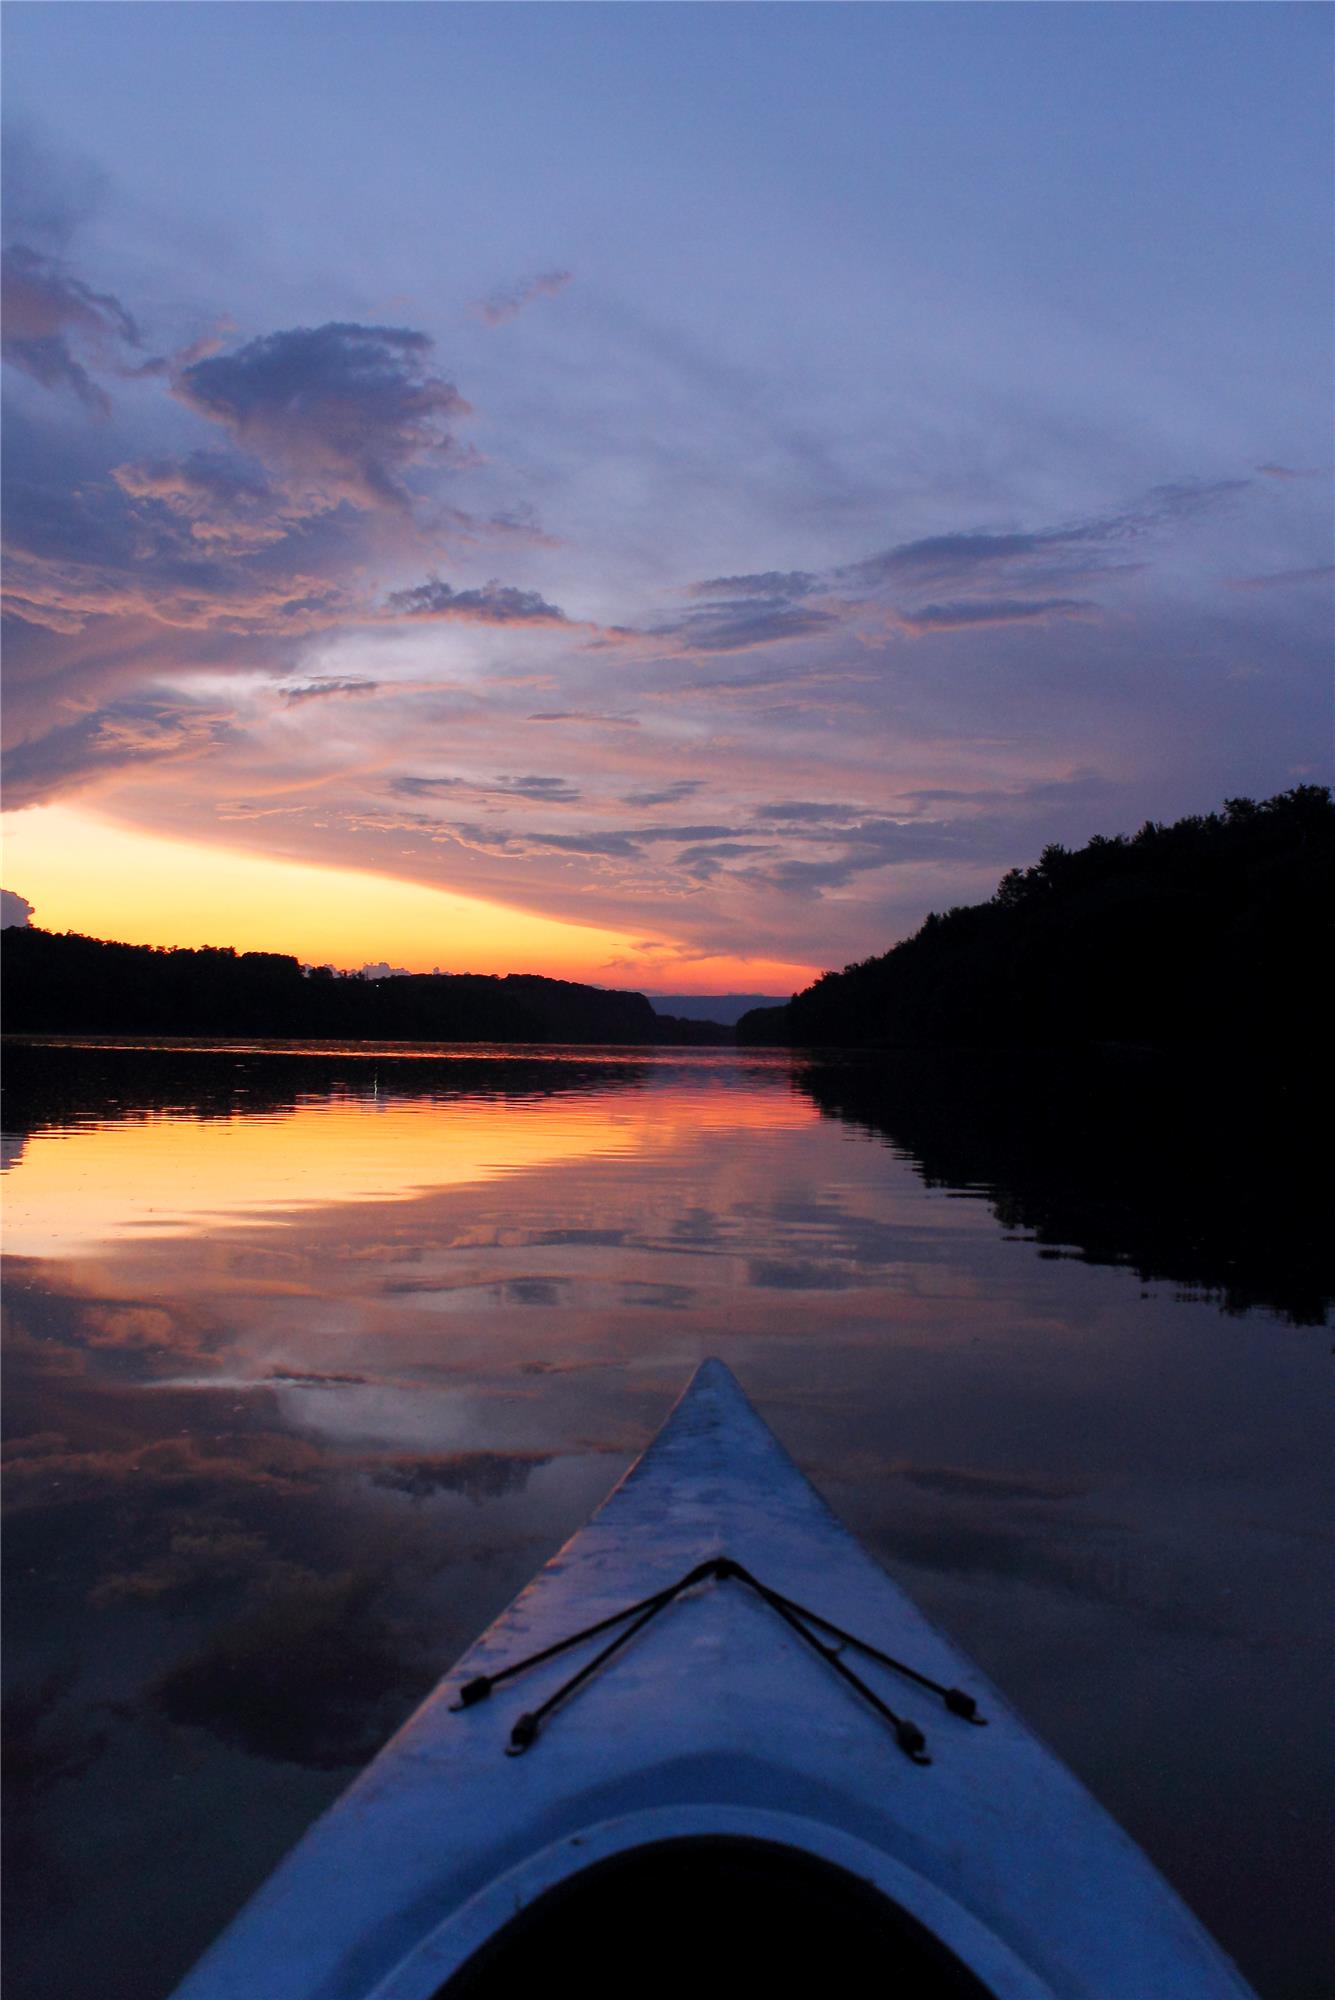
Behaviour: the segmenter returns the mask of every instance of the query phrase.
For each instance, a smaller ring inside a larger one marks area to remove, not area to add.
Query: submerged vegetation
[[[739,1041],[812,1047],[1054,1045],[1108,1041],[1164,1045],[1313,1043],[1324,1030],[1330,967],[1329,931],[1335,875],[1335,799],[1325,786],[1304,785],[1265,801],[1231,799],[1220,813],[1144,825],[1134,836],[1096,837],[1078,851],[1051,844],[1034,866],[1007,872],[989,902],[930,915],[916,934],[885,953],[822,977],[783,1007],[755,1010],[739,1023]]]

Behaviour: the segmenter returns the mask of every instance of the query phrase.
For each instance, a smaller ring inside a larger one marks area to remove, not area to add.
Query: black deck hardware
[[[520,1716],[511,1729],[507,1755],[520,1755],[535,1742],[547,1717],[682,1592],[700,1582],[737,1580],[752,1589],[806,1644],[819,1654],[890,1726],[900,1749],[917,1764],[930,1764],[923,1732],[909,1719],[899,1716],[841,1657],[841,1648],[848,1645],[940,1697],[949,1712],[978,1726],[986,1726],[973,1696],[958,1688],[947,1687],[769,1587],[731,1557],[721,1556],[704,1560],[667,1587],[489,1675],[480,1675],[460,1686],[454,1710],[468,1709],[490,1696],[496,1686],[619,1624],[624,1629],[535,1709]],[[817,1633],[826,1633],[839,1643],[830,1646]]]

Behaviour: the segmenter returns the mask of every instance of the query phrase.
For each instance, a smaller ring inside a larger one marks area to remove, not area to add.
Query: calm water
[[[8,1946],[11,2000],[156,2000],[464,1645],[609,1489],[704,1354],[720,1353],[834,1505],[1144,1844],[1269,2000],[1328,1996],[1330,1863],[1328,1370],[1331,1279],[1301,1090],[1220,1104],[1217,1076],[1194,1083],[1126,1056],[1099,1067],[902,1062],[873,1071],[714,1051],[276,1051],[26,1047],[9,1053],[7,1094]]]

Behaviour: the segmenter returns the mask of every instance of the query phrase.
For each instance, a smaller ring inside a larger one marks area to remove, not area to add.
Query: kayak
[[[335,1805],[317,1822],[179,1987],[177,2000],[499,2000],[547,1985],[583,1994],[822,1996],[857,1987],[920,2000],[1240,2000],[1252,1991],[1138,1848],[837,1519],[753,1409],[726,1365],[704,1361],[656,1438],[601,1507],[483,1635]]]

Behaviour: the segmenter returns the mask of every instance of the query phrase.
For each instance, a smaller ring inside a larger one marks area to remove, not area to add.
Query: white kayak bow
[[[651,1445],[597,1512],[494,1623],[333,1808],[319,1820],[179,1988],[177,2000],[467,2000],[569,1987],[578,1994],[682,1993],[836,1994],[850,1985],[888,1994],[1003,2000],[1247,2000],[1250,1989],[1143,1854],[838,1521],[754,1411],[724,1364],[706,1360]]]

